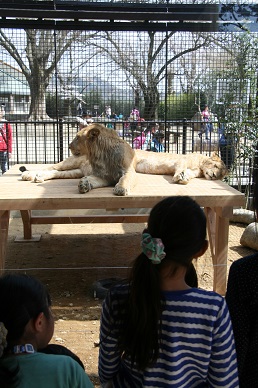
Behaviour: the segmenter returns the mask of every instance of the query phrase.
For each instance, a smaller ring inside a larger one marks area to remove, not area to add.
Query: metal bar
[[[214,14],[194,12],[189,14],[184,11],[179,13],[169,12],[153,12],[147,11],[137,12],[129,12],[125,10],[123,12],[111,10],[107,11],[99,10],[90,11],[86,10],[69,11],[65,10],[47,10],[41,9],[37,10],[27,9],[29,10],[20,9],[0,8],[0,15],[3,17],[35,18],[42,19],[46,18],[58,20],[62,19],[93,20],[137,20],[170,21],[212,21],[214,17]],[[217,17],[218,13],[214,13]]]
[[[145,21],[141,22],[120,22],[108,21],[102,22],[96,21],[84,21],[72,20],[68,21],[66,20],[62,21],[44,20],[17,20],[5,19],[3,18],[0,22],[0,28],[10,28],[10,24],[15,29],[27,28],[43,29],[70,30],[111,31],[161,31],[159,32],[168,31],[179,31],[202,32],[215,32],[218,30],[218,26],[213,23],[183,23],[165,23],[157,22],[157,23]]]

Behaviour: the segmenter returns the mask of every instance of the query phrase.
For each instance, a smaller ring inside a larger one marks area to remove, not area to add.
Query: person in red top
[[[3,175],[8,169],[8,161],[10,157],[11,159],[12,149],[12,128],[10,124],[8,124],[4,118],[5,113],[3,105],[2,104],[0,111],[0,167]]]

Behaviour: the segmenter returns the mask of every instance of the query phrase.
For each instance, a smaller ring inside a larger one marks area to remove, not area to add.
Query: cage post
[[[185,154],[186,154],[186,145],[187,129],[187,120],[185,117],[183,120],[183,130],[182,145],[182,153]]]
[[[58,133],[59,131],[58,135],[59,143],[59,160],[62,161],[63,161],[63,122],[62,118],[59,118]]]

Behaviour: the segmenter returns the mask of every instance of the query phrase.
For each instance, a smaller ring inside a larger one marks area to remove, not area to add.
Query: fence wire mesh
[[[0,101],[5,120],[9,122],[13,131],[13,148],[10,163],[55,163],[69,156],[69,144],[84,121],[99,122],[115,130],[135,148],[164,152],[186,153],[193,152],[218,152],[232,172],[230,183],[238,186],[242,191],[250,182],[249,170],[253,157],[253,145],[256,140],[257,86],[257,33],[242,29],[229,29],[208,32],[171,30],[167,27],[159,29],[159,22],[140,30],[132,29],[133,21],[127,23],[129,29],[98,29],[99,22],[95,21],[96,29],[75,29],[75,21],[70,21],[70,29],[47,29],[42,27],[39,20],[39,28],[18,28],[10,19],[8,28],[0,28]],[[55,3],[73,9],[73,3],[81,7],[84,2],[59,1]],[[191,4],[187,1],[170,4]],[[151,4],[164,4],[161,2],[147,2]],[[132,2],[120,2],[126,5]],[[252,12],[248,17],[252,21]]]

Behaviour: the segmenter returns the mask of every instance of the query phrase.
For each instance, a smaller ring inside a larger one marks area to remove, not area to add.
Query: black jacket
[[[240,387],[245,388],[258,388],[258,252],[256,254],[242,258],[234,262],[230,268],[226,296],[226,300],[230,312],[235,339],[238,363]]]

